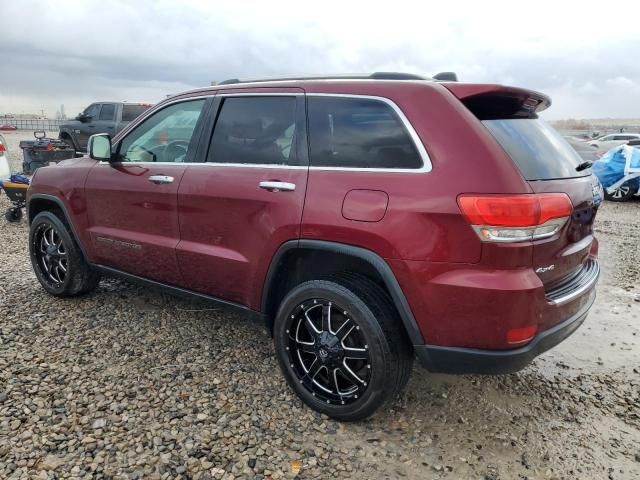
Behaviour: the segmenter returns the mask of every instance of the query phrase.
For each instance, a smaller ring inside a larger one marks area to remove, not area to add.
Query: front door
[[[259,308],[262,285],[271,259],[282,243],[299,237],[308,171],[304,97],[301,89],[263,90],[236,90],[218,94],[211,110],[209,131],[213,130],[205,143],[206,162],[199,165],[189,165],[178,193],[181,240],[177,248],[178,262],[188,288],[254,308]]]
[[[85,185],[89,228],[96,263],[168,284],[181,285],[181,277],[176,261],[175,248],[179,240],[179,231],[177,209],[177,191],[186,170],[186,163],[195,160],[201,114],[206,103],[212,101],[200,98],[175,102],[162,107],[145,119],[114,146],[115,161],[111,163],[101,162],[91,169]]]
[[[101,109],[101,104],[95,103],[86,108],[83,114],[86,117],[81,122],[77,130],[77,139],[78,141],[77,146],[80,150],[85,151],[87,146],[89,136],[90,136],[96,133],[102,133],[96,131],[96,121],[98,120]]]
[[[117,105],[113,103],[103,103],[97,118],[92,121],[93,129],[96,130],[92,133],[106,133],[112,136],[115,136],[115,116],[117,108]]]

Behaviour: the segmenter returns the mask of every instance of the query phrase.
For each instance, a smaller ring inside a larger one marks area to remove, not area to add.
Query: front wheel
[[[86,261],[69,228],[65,221],[52,212],[44,211],[37,214],[31,224],[29,238],[30,256],[33,268],[37,278],[46,291],[53,295],[62,297],[78,295],[95,289],[99,282],[100,276]]]
[[[346,275],[329,280],[316,280],[303,283],[287,294],[280,306],[274,325],[274,335],[276,351],[281,368],[288,382],[302,400],[312,408],[337,420],[348,421],[361,420],[371,415],[388,400],[396,396],[407,382],[413,362],[412,350],[397,314],[386,292],[372,281],[364,277]]]
[[[628,183],[622,185],[612,193],[610,194],[605,190],[605,199],[616,202],[621,202],[626,201],[630,199],[637,193],[638,189],[636,186],[633,186]]]

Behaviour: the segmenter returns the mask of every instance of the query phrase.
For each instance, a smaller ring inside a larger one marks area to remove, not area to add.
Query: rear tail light
[[[1,141],[0,144],[0,153],[4,153],[5,151],[5,147],[3,143]]]
[[[563,193],[549,193],[547,194],[498,195],[477,195],[465,194],[458,197],[458,203],[462,212],[482,241],[491,242],[516,242],[527,241],[549,237],[559,231],[572,213],[572,204],[568,196]]]

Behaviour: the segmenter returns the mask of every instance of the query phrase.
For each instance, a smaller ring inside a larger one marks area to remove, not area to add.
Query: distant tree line
[[[556,129],[569,130],[589,130],[593,127],[590,123],[584,120],[574,119],[568,119],[564,120],[558,120],[551,123]]]

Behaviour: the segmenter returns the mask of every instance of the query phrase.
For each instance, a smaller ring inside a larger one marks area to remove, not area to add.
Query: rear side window
[[[287,165],[296,164],[295,144],[296,124],[296,98],[287,96],[267,97],[246,96],[224,98],[215,126],[207,161],[217,163],[266,164]]]
[[[150,107],[145,105],[125,104],[123,106],[122,117],[122,121],[128,122],[132,121],[146,111]]]
[[[327,167],[399,169],[417,169],[422,167],[423,163],[414,143],[399,117],[391,106],[381,100],[349,97],[308,96],[309,129],[311,166]]]
[[[528,180],[545,180],[586,176],[592,173],[588,168],[580,172],[575,170],[583,161],[576,151],[566,141],[558,132],[541,119],[502,119],[500,120],[486,120],[482,122],[516,164],[523,176]]]
[[[115,105],[113,104],[103,104],[102,107],[101,112],[100,110],[99,120],[113,120],[115,111]]]

